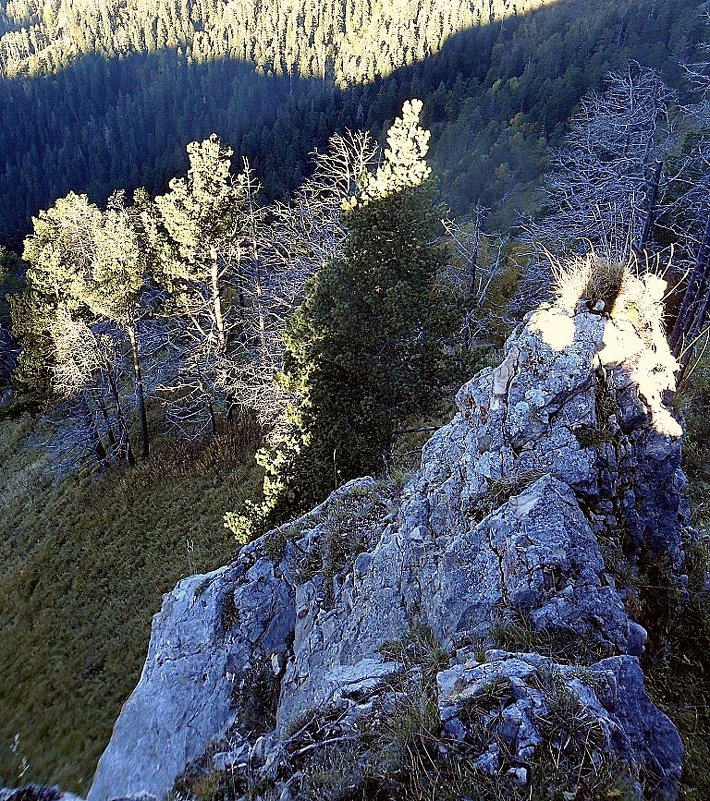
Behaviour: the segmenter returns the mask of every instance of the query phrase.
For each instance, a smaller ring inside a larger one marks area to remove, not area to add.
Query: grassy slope
[[[236,545],[221,523],[224,511],[239,505],[240,498],[257,493],[260,476],[253,459],[253,444],[237,430],[225,433],[217,442],[160,453],[132,471],[110,473],[98,481],[87,475],[71,475],[54,484],[45,474],[47,456],[26,447],[33,423],[24,419],[0,423],[0,736],[0,784],[18,782],[21,756],[29,760],[30,770],[23,778],[54,782],[74,791],[85,791],[120,708],[138,678],[147,647],[151,617],[159,608],[162,595],[184,576],[213,569],[228,561]],[[17,733],[20,741],[16,754],[10,748]]]

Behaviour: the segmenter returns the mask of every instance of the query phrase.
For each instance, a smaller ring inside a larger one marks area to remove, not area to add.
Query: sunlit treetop
[[[358,205],[364,205],[373,200],[384,198],[396,193],[419,186],[430,176],[431,170],[425,159],[429,146],[430,132],[420,127],[419,123],[423,105],[421,100],[413,99],[404,102],[401,118],[397,118],[389,130],[387,136],[388,147],[385,149],[383,162],[379,165],[374,175],[367,174],[360,192],[344,204],[346,208],[353,208]]]
[[[235,222],[239,199],[243,194],[243,179],[239,178],[233,181],[230,174],[232,149],[224,145],[216,134],[212,134],[209,138],[201,142],[192,142],[187,147],[190,166],[186,177],[176,178],[170,181],[170,191],[165,195],[156,197],[155,201],[168,234],[177,246],[177,250],[163,267],[170,275],[189,279],[201,278],[213,257],[212,249],[215,243],[230,234]]]

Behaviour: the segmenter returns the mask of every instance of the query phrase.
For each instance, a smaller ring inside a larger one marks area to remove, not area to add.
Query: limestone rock
[[[291,646],[295,625],[296,578],[301,551],[291,543],[284,544],[284,552],[274,559],[268,557],[272,537],[265,537],[243,548],[235,562],[210,574],[183,579],[165,598],[162,609],[153,621],[149,651],[139,684],[123,707],[110,742],[100,761],[88,798],[97,799],[151,795],[162,799],[181,773],[204,754],[208,746],[228,736],[232,741],[257,736],[272,727],[275,701],[278,694],[278,678],[273,675],[272,663],[285,656]],[[350,492],[374,483],[366,478],[343,487],[307,517],[291,525],[301,533],[318,531],[318,518]]]
[[[585,761],[602,766],[605,762],[611,772],[623,765],[627,772],[627,779],[639,796],[643,797],[642,776],[654,775],[658,781],[655,791],[661,799],[671,796],[681,773],[683,749],[679,735],[670,720],[651,703],[643,687],[643,676],[637,660],[625,655],[602,660],[587,669],[561,664],[535,654],[514,654],[490,650],[482,663],[472,659],[437,675],[439,709],[444,735],[456,740],[472,739],[481,751],[477,761],[496,760],[503,743],[515,761],[528,765],[543,744],[557,752],[559,760],[575,762],[564,767],[568,770],[582,770]]]
[[[688,524],[688,507],[680,464],[681,427],[664,400],[673,388],[675,364],[664,340],[654,287],[637,282],[635,290],[653,312],[637,319],[619,299],[614,316],[546,305],[529,315],[507,343],[502,364],[479,373],[457,393],[458,413],[424,447],[422,468],[401,492],[391,485],[365,478],[343,486],[316,510],[244,547],[234,563],[209,575],[186,579],[168,596],[154,621],[149,655],[138,686],[125,705],[97,770],[88,801],[147,795],[163,800],[186,775],[229,771],[232,792],[253,793],[255,786],[269,788],[263,798],[298,798],[309,779],[308,759],[331,757],[333,778],[352,787],[370,771],[382,776],[382,753],[366,743],[412,698],[425,710],[434,703],[438,736],[479,776],[497,776],[519,788],[539,780],[534,761],[562,743],[549,721],[561,704],[574,711],[592,743],[590,771],[614,767],[626,774],[638,799],[675,797],[683,751],[675,728],[647,697],[638,660],[647,633],[626,612],[631,589],[620,585],[608,556],[622,554],[632,572],[640,559],[664,559],[683,590],[683,536]]]

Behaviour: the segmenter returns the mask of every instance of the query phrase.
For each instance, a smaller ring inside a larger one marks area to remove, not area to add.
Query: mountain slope
[[[0,153],[0,241],[19,246],[32,215],[70,190],[87,192],[99,202],[115,189],[146,185],[152,193],[163,189],[170,177],[184,168],[184,145],[216,131],[241,155],[248,157],[269,197],[282,196],[297,186],[308,169],[307,151],[324,146],[333,130],[364,127],[379,133],[397,113],[405,99],[414,96],[425,100],[426,124],[433,130],[432,155],[441,175],[445,199],[457,213],[465,213],[476,201],[493,207],[505,198],[509,216],[501,215],[498,224],[506,225],[512,208],[535,183],[545,165],[548,144],[556,142],[565,129],[570,112],[586,90],[599,86],[607,70],[621,67],[631,58],[661,70],[673,84],[680,80],[679,59],[690,58],[704,33],[699,0],[627,0],[590,5],[582,0],[559,0],[527,13],[518,3],[518,14],[476,24],[479,3],[461,4],[470,16],[441,22],[440,5],[374,4],[381,16],[388,7],[392,22],[383,22],[387,42],[367,37],[362,46],[381,53],[376,69],[352,67],[367,82],[339,90],[334,81],[337,64],[348,64],[356,45],[342,31],[336,39],[343,49],[330,60],[325,81],[316,66],[270,71],[268,58],[248,50],[268,27],[269,14],[243,30],[248,51],[236,52],[227,33],[210,56],[195,58],[181,41],[177,23],[188,11],[175,8],[174,36],[162,50],[145,54],[132,45],[113,53],[110,33],[94,32],[92,19],[77,18],[78,30],[87,25],[87,45],[76,45],[54,65],[55,74],[0,79]],[[324,5],[322,21],[309,21],[308,54],[319,53],[313,35],[325,37],[351,4]],[[429,56],[434,39],[424,31],[446,24],[450,27]],[[430,42],[420,53],[407,44],[412,39]],[[292,33],[300,43],[307,34]],[[285,22],[279,33],[288,40]]]
[[[637,613],[649,601],[638,585],[648,564],[666,564],[664,579],[670,592],[684,587],[692,539],[680,462],[681,426],[663,398],[674,385],[675,362],[667,348],[660,318],[664,282],[652,275],[642,282],[628,275],[610,313],[596,294],[539,308],[508,341],[501,365],[479,372],[457,395],[458,414],[425,445],[421,469],[403,489],[371,479],[356,480],[340,488],[317,509],[247,545],[234,562],[207,576],[191,576],[168,594],[153,625],[152,640],[140,682],[122,710],[89,792],[89,801],[186,793],[188,797],[272,799],[496,799],[612,798],[670,800],[678,795],[683,747],[674,725],[646,696],[640,664],[650,622]]]
[[[208,4],[199,0],[109,0],[99,3],[89,0],[56,3],[51,0],[10,0],[0,12],[0,29],[9,28],[0,38],[0,72],[7,76],[58,71],[81,54],[94,52],[108,58],[121,57],[131,53],[149,53],[181,47],[188,58],[203,62],[217,58],[228,58],[253,63],[259,71],[334,79],[339,86],[370,81],[404,65],[420,61],[437,51],[452,34],[550,4],[556,0],[467,0],[453,4],[445,0],[397,0],[391,3],[366,0],[332,0],[316,4],[305,4],[300,0],[217,0]]]

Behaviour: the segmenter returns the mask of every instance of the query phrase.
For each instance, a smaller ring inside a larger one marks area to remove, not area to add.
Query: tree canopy
[[[401,116],[391,126],[383,160],[373,175],[364,178],[358,192],[344,204],[344,222],[347,232],[342,256],[327,263],[313,277],[304,303],[299,307],[286,331],[286,350],[282,380],[296,398],[289,411],[292,427],[273,450],[261,456],[268,473],[265,485],[266,502],[274,516],[307,508],[340,483],[359,475],[380,472],[395,430],[414,413],[425,414],[452,376],[453,361],[446,353],[451,348],[455,314],[435,282],[447,259],[441,244],[437,244],[438,217],[426,160],[428,133],[419,126],[422,101],[406,101]]]
[[[699,0],[605,0],[592,6],[582,0],[491,4],[495,20],[491,25],[488,2],[364,3],[340,0],[310,9],[299,3],[249,2],[167,4],[161,0],[135,4],[82,2],[61,5],[13,0],[0,10],[0,51],[6,54],[0,84],[0,242],[19,248],[33,215],[70,191],[87,194],[94,203],[103,203],[114,190],[145,186],[151,194],[164,194],[169,178],[186,170],[185,142],[204,140],[214,131],[231,144],[237,159],[247,156],[268,197],[285,199],[310,172],[309,151],[326,147],[331,133],[368,128],[377,138],[386,130],[408,96],[422,97],[425,123],[432,133],[431,162],[437,169],[445,199],[458,217],[478,205],[488,207],[497,227],[509,226],[520,203],[530,204],[530,192],[545,169],[549,145],[558,145],[572,110],[587,90],[599,88],[607,71],[625,66],[630,58],[661,71],[673,88],[683,87],[679,59],[691,59],[704,34]]]

